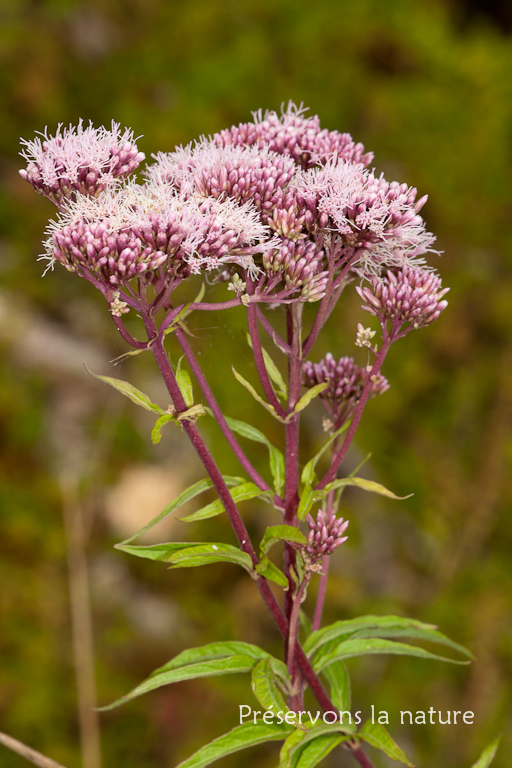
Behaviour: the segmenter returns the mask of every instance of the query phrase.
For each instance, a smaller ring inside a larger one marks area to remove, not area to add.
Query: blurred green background
[[[351,520],[349,542],[334,556],[326,616],[330,620],[366,613],[395,613],[430,621],[473,651],[478,661],[466,668],[418,660],[379,658],[353,663],[355,709],[388,709],[391,732],[417,765],[468,768],[489,740],[505,732],[495,768],[510,766],[512,555],[511,529],[512,309],[512,14],[507,3],[383,1],[199,0],[0,0],[0,510],[0,728],[70,768],[81,765],[69,593],[68,558],[75,569],[80,555],[66,537],[63,511],[72,516],[74,489],[79,482],[90,583],[98,698],[106,705],[185,647],[221,639],[243,639],[279,652],[279,640],[250,581],[229,565],[169,573],[162,564],[134,561],[111,547],[143,525],[201,471],[180,433],[169,430],[157,448],[149,442],[150,419],[85,373],[83,362],[96,372],[129,378],[164,403],[166,398],[149,358],[129,358],[114,368],[108,362],[125,351],[99,294],[60,268],[43,279],[37,260],[46,223],[54,208],[20,179],[19,137],[82,119],[108,125],[112,119],[133,129],[146,156],[245,120],[258,108],[278,109],[290,99],[309,106],[327,128],[348,131],[374,153],[376,169],[429,195],[423,214],[444,255],[437,265],[451,291],[449,308],[434,326],[411,335],[392,350],[384,371],[392,384],[390,391],[370,404],[349,462],[374,452],[363,473],[410,497],[401,503],[355,494],[346,497],[344,512]],[[239,703],[253,703],[248,680],[237,675],[220,681],[184,683],[158,691],[100,717],[104,767],[171,768],[203,743],[237,724]],[[241,313],[193,319],[194,340],[217,395],[229,413],[274,431],[256,405],[244,403],[228,368],[234,356],[250,372]],[[334,319],[318,353],[353,354],[354,325],[366,319],[353,298]],[[474,710],[474,726],[400,726],[398,711],[400,710]],[[220,518],[191,530],[174,522],[161,537],[232,538]],[[275,766],[276,746],[224,760],[225,765]],[[200,424],[226,471],[239,471],[206,418]],[[320,411],[306,417],[305,457],[321,443]],[[268,511],[247,504],[247,520],[256,537],[271,519]],[[0,746],[0,767],[16,768],[27,763]],[[349,755],[334,754],[331,765],[354,765]],[[250,454],[265,473],[264,455]],[[392,764],[375,752],[376,766]]]

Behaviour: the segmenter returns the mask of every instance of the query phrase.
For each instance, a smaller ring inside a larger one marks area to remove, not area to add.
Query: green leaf
[[[302,492],[297,513],[299,520],[304,520],[315,502],[321,499],[325,494],[321,491],[315,491],[310,485],[306,485]]]
[[[256,566],[255,569],[258,574],[275,583],[287,590],[289,586],[288,580],[284,573],[273,563],[266,557],[262,557],[260,561]]]
[[[190,679],[200,677],[213,676],[251,670],[260,659],[271,659],[274,666],[280,674],[286,674],[286,666],[256,645],[237,641],[227,641],[208,644],[204,646],[187,649],[156,670],[144,681],[131,692],[103,709],[110,709],[155,688],[181,680]]]
[[[208,478],[199,481],[185,489],[176,499],[164,508],[165,509],[135,534],[117,545],[117,548],[122,548],[123,545],[127,544],[142,535],[162,521],[186,503],[198,495],[213,487],[213,482]],[[238,485],[244,482],[244,478],[229,476],[223,476],[224,481],[228,486]]]
[[[305,409],[313,399],[317,396],[328,387],[329,383],[327,382],[323,382],[316,385],[307,390],[305,394],[301,397],[295,406],[292,412],[287,416],[287,420],[290,420],[293,415]]]
[[[314,759],[316,752],[314,748],[304,754],[304,750],[317,742],[318,754],[324,755],[328,753],[323,751],[323,744],[328,743],[323,740],[327,737],[340,739],[330,748],[333,748],[342,741],[350,740],[355,734],[355,726],[351,724],[347,725],[343,725],[339,723],[327,724],[320,722],[320,724],[315,725],[306,733],[298,730],[288,736],[281,750],[279,768],[294,768],[300,764],[300,760]],[[312,723],[305,720],[304,724],[308,729]],[[304,765],[310,765],[305,762]]]
[[[284,740],[293,728],[284,724],[256,722],[258,723],[244,723],[206,745],[189,758],[178,765],[176,768],[201,768],[225,756],[246,748],[271,741]]]
[[[409,494],[405,496],[398,496],[386,488],[381,484],[374,481],[356,477],[348,477],[342,479],[336,480],[330,483],[321,491],[322,497],[326,495],[331,491],[340,488],[348,486],[353,486],[369,492],[375,493],[397,500],[403,500],[411,497],[414,494]]]
[[[350,639],[325,647],[314,655],[313,666],[316,672],[320,672],[330,664],[336,661],[352,657],[379,654],[385,654],[411,656],[448,662],[458,664],[465,664],[470,662],[456,660],[435,654],[418,647],[383,639]]]
[[[313,768],[336,747],[341,743],[350,739],[350,736],[339,734],[318,736],[301,750],[297,761],[293,763],[294,768]]]
[[[266,530],[260,545],[261,554],[265,556],[273,545],[280,541],[287,541],[297,543],[303,545],[307,543],[307,537],[299,530],[296,527],[288,525],[277,525],[273,526],[269,526]]]
[[[250,556],[238,548],[231,545],[220,542],[213,543],[208,542],[204,543],[197,543],[193,546],[179,551],[175,551],[170,554],[167,560],[174,568],[182,568],[195,567],[214,563],[227,562],[239,565],[250,573],[253,573],[253,564]]]
[[[257,662],[252,671],[252,675],[251,686],[254,694],[259,703],[267,710],[274,708],[274,714],[281,712],[285,713],[289,711],[288,707],[277,685],[271,659],[265,658]]]
[[[438,631],[436,626],[415,620],[397,616],[380,616],[368,615],[349,620],[339,621],[310,634],[304,644],[304,650],[309,655],[318,650],[321,646],[346,636],[360,637],[367,636],[387,637],[398,636],[424,639],[450,647],[472,659],[472,654],[461,645],[450,640],[444,635]]]
[[[497,752],[501,739],[501,734],[490,744],[486,747],[480,756],[476,763],[473,764],[472,768],[488,768],[492,762]]]
[[[156,413],[160,415],[164,415],[165,411],[157,405],[151,402],[148,396],[138,389],[126,381],[93,373],[90,369],[85,366],[87,371],[95,378],[103,382],[108,384],[130,399],[131,401],[149,411]]]
[[[345,665],[340,661],[327,666],[323,671],[323,674],[329,683],[330,687],[330,698],[336,709],[343,712],[348,712],[351,708],[351,685],[349,675]]]
[[[369,720],[363,724],[357,735],[372,746],[383,751],[389,757],[394,760],[403,763],[411,768],[415,767],[408,759],[404,752],[393,740],[383,725],[373,723]]]
[[[177,420],[173,414],[167,413],[169,414],[164,414],[158,418],[153,429],[151,433],[151,439],[153,444],[155,445],[159,443],[161,439],[162,435],[162,429],[165,424],[169,422],[178,423]]]
[[[407,629],[391,628],[387,630],[362,630],[355,633],[351,638],[364,638],[377,637],[384,638],[405,637],[411,639],[415,639],[424,640],[449,647],[465,656],[472,661],[474,658],[473,654],[462,645],[451,640],[447,636],[436,630],[411,628]]]
[[[255,400],[265,407],[271,414],[273,416],[281,422],[285,422],[285,420],[278,415],[274,407],[263,399],[256,391],[253,386],[240,375],[232,365],[232,370],[235,377],[249,392]]]
[[[268,492],[263,491],[251,482],[244,482],[229,491],[234,502],[237,503],[257,497],[268,498],[269,496]],[[183,522],[193,522],[217,516],[225,511],[223,503],[221,499],[217,499],[198,510],[184,517],[178,519]]]
[[[302,473],[301,480],[304,485],[312,485],[315,481],[315,467],[321,457],[334,440],[348,428],[350,421],[347,421],[344,425],[331,435],[331,437],[324,443],[320,449],[304,467]]]
[[[286,401],[288,397],[288,388],[277,366],[266,349],[262,348],[265,365],[270,378],[277,389],[277,393],[282,399]]]
[[[162,672],[156,671],[142,683],[127,694],[106,707],[102,707],[100,711],[110,710],[143,694],[169,684],[186,680],[251,671],[254,665],[254,660],[245,655],[238,655],[209,661],[201,662]]]
[[[261,347],[265,365],[268,375],[278,391],[278,394],[282,399],[287,400],[288,394],[288,390],[283,378],[277,366],[268,352],[264,347]],[[249,333],[247,333],[247,340],[250,347],[253,348],[251,338]]]
[[[278,496],[281,495],[284,487],[284,469],[285,465],[283,453],[275,447],[263,433],[251,425],[239,420],[229,417],[225,417],[228,425],[232,431],[252,441],[266,445],[269,451],[270,464],[270,468],[274,483],[274,488]],[[209,415],[213,415],[209,409],[208,408]]]
[[[190,375],[182,366],[182,361],[184,356],[182,356],[178,362],[175,373],[176,379],[185,401],[187,408],[191,408],[194,404],[193,387]]]
[[[167,543],[161,543],[144,546],[143,545],[119,544],[115,545],[115,548],[126,553],[138,557],[158,561],[167,562],[169,557],[175,552],[181,551],[187,548],[193,548],[197,546],[198,542],[171,542]]]

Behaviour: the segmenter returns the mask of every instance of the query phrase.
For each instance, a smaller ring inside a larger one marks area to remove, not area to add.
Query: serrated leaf
[[[244,723],[206,745],[189,758],[178,765],[176,768],[202,768],[223,757],[246,748],[271,741],[284,740],[293,727],[280,724],[258,722],[256,723]]]
[[[307,544],[307,539],[303,533],[296,527],[288,525],[276,525],[274,526],[269,526],[266,530],[260,545],[260,550],[263,555],[266,555],[272,546],[280,541],[285,541],[292,542],[303,545]]]
[[[312,633],[306,640],[304,644],[304,650],[309,655],[325,644],[350,635],[355,636],[365,632],[371,633],[375,632],[375,636],[383,637],[392,636],[393,632],[401,633],[402,637],[414,637],[416,632],[421,633],[423,638],[451,647],[472,659],[471,653],[462,646],[450,640],[439,632],[436,626],[412,619],[396,616],[383,616],[367,615],[348,620],[338,621]]]
[[[208,478],[199,481],[190,486],[186,489],[172,502],[168,505],[154,518],[139,531],[135,534],[122,542],[116,547],[120,548],[142,535],[162,521],[186,503],[198,495],[213,487],[213,482]],[[223,475],[224,481],[228,487],[235,485],[239,485],[245,481],[241,477]]]
[[[283,423],[285,420],[278,415],[274,407],[263,399],[257,392],[253,386],[237,372],[233,365],[232,370],[235,377],[247,390],[257,402],[261,404],[266,410],[270,412],[272,416]]]
[[[312,485],[315,481],[315,468],[318,462],[326,450],[339,435],[346,431],[351,421],[347,421],[344,425],[331,435],[329,439],[323,444],[319,451],[315,454],[311,460],[307,462],[303,469],[302,473],[301,480],[304,485]]]
[[[307,744],[300,752],[297,760],[295,762],[292,756],[292,765],[296,768],[312,768],[322,761],[331,751],[341,743],[350,739],[350,736],[339,734],[318,736],[315,740]]]
[[[313,656],[313,666],[316,672],[320,672],[330,664],[336,661],[352,657],[378,654],[412,656],[426,659],[439,660],[456,664],[466,664],[470,662],[456,660],[435,654],[418,647],[383,639],[357,639],[352,638],[320,650]]]
[[[187,370],[182,367],[183,355],[179,360],[176,369],[175,374],[178,385],[182,393],[187,408],[191,408],[194,404],[193,389],[191,378]]]
[[[387,756],[396,761],[402,763],[411,768],[415,767],[409,760],[401,748],[396,744],[382,724],[372,723],[369,719],[362,726],[357,735],[370,745],[384,752]]]
[[[222,562],[227,562],[239,565],[250,573],[253,573],[253,564],[250,556],[246,553],[234,546],[220,542],[212,543],[209,542],[205,543],[196,543],[195,546],[174,552],[168,556],[167,561],[174,567],[184,568],[193,567]]]
[[[95,378],[113,387],[127,397],[136,404],[151,412],[162,415],[166,412],[156,404],[153,403],[147,395],[128,382],[120,379],[99,375],[94,373],[85,365],[87,371]]]
[[[501,734],[490,744],[486,747],[482,753],[477,761],[473,764],[472,768],[488,768],[491,764],[497,752],[501,739]]]
[[[330,687],[330,698],[334,706],[340,711],[345,712],[349,712],[351,708],[351,684],[348,672],[344,663],[340,661],[329,665],[323,670],[323,674],[329,683]]]
[[[322,722],[316,725],[312,725],[310,721],[304,721],[304,725],[311,729],[306,733],[300,731],[296,731],[287,738],[281,750],[279,768],[295,768],[298,764],[308,746],[318,741],[317,748],[320,755],[323,742],[319,740],[326,738],[338,738],[342,741],[337,741],[332,748],[343,741],[353,738],[356,730],[355,726],[351,724],[347,725],[343,725],[339,723],[327,724]],[[317,753],[315,749],[311,748],[311,751],[304,755],[304,760],[311,759]]]
[[[287,420],[289,421],[293,415],[305,409],[313,399],[317,396],[329,386],[329,382],[323,382],[316,385],[307,390],[306,392],[299,400],[296,404],[292,412],[287,416]]]
[[[178,519],[183,522],[193,522],[210,518],[218,515],[224,512],[225,508],[221,499],[217,499],[193,513]],[[262,491],[258,486],[251,482],[244,482],[230,490],[230,494],[234,502],[237,503],[257,497],[265,497],[266,492]]]
[[[178,423],[174,415],[172,414],[164,414],[158,418],[153,429],[151,433],[151,440],[154,445],[158,444],[160,442],[162,435],[162,429],[165,424],[169,422]]]
[[[277,495],[281,496],[284,486],[284,470],[285,466],[284,457],[281,451],[275,447],[263,433],[253,426],[245,422],[229,417],[225,417],[228,424],[232,431],[250,440],[265,445],[269,450],[270,468],[274,483],[274,488]],[[208,408],[208,412],[212,415],[211,411]]]
[[[356,477],[348,477],[346,478],[336,480],[330,483],[321,491],[322,497],[326,495],[331,491],[342,487],[351,486],[359,488],[368,492],[376,493],[396,500],[403,500],[411,497],[414,494],[409,494],[405,496],[398,496],[381,484],[375,481],[365,479]]]
[[[143,694],[169,684],[186,680],[245,672],[251,671],[255,663],[253,659],[245,655],[237,655],[229,657],[192,664],[162,672],[155,672],[142,683],[127,694],[105,707],[100,708],[100,712],[110,710]]]
[[[257,662],[252,671],[251,686],[254,694],[259,703],[267,710],[274,709],[274,715],[278,712],[288,712],[289,710],[282,694],[277,685],[274,672],[270,658],[265,658]]]
[[[266,557],[262,557],[259,563],[255,567],[256,572],[260,575],[265,577],[268,580],[272,581],[287,590],[289,586],[288,580],[284,573],[273,563]]]
[[[391,628],[387,630],[362,630],[355,633],[351,637],[363,638],[378,637],[387,639],[397,637],[403,637],[411,639],[415,639],[424,640],[449,647],[465,656],[472,661],[474,658],[473,654],[462,645],[451,640],[442,633],[436,630],[428,630],[415,628],[405,629]]]

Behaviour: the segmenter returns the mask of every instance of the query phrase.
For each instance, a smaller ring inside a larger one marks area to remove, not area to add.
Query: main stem
[[[184,418],[181,424],[203,464],[225,508],[236,536],[243,551],[249,554],[254,565],[258,565],[258,559],[245,525],[220,471],[202,438],[194,422]],[[159,333],[153,318],[145,314],[145,324],[151,349],[178,414],[186,411],[187,407],[164,347],[164,341],[161,333]],[[295,641],[295,659],[304,678],[310,687],[313,694],[325,711],[334,711],[334,707],[299,643]],[[289,631],[289,622],[283,613],[276,600],[267,580],[259,576],[254,579],[258,589],[284,640],[288,643]],[[375,768],[360,747],[356,749],[350,747],[352,755],[363,768]],[[297,450],[297,469],[298,467],[298,448]]]

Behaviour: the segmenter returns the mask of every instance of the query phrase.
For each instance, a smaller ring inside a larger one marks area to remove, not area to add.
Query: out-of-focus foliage
[[[278,639],[251,583],[227,565],[169,574],[161,564],[132,561],[110,547],[130,531],[115,530],[108,499],[127,508],[143,487],[133,532],[159,510],[160,496],[201,473],[178,431],[169,429],[158,447],[149,445],[150,424],[83,372],[82,360],[95,372],[113,375],[108,361],[124,352],[99,295],[61,269],[40,280],[41,267],[35,261],[51,206],[19,178],[19,137],[84,118],[98,125],[115,120],[134,129],[146,156],[246,119],[259,107],[275,109],[290,99],[309,105],[327,128],[347,131],[375,152],[377,169],[430,195],[424,214],[444,256],[437,266],[451,289],[449,308],[435,325],[410,336],[393,350],[384,372],[393,387],[369,406],[351,462],[372,451],[366,473],[400,494],[415,493],[401,503],[348,493],[343,514],[351,519],[349,542],[335,555],[326,619],[345,618],[362,613],[398,613],[437,623],[445,633],[471,648],[478,660],[470,668],[454,669],[424,661],[376,659],[353,665],[355,707],[368,711],[370,704],[390,712],[390,731],[416,764],[469,767],[483,746],[505,727],[510,704],[512,605],[510,483],[512,404],[512,225],[512,38],[487,16],[480,18],[441,3],[319,0],[302,6],[289,0],[190,0],[0,0],[0,343],[2,349],[0,395],[1,596],[0,601],[0,728],[71,767],[79,762],[65,544],[58,480],[64,470],[80,477],[89,525],[87,545],[92,583],[100,703],[112,701],[185,646],[230,638],[259,642],[278,654]],[[238,704],[252,702],[248,682],[234,677],[220,682],[182,684],[157,692],[101,717],[105,765],[139,768],[173,765],[200,745],[238,723]],[[242,392],[230,373],[231,360],[249,361],[239,314],[209,315],[190,320],[207,374],[229,415],[264,426],[258,405],[241,406]],[[338,313],[318,353],[353,354],[356,321],[366,321],[353,298]],[[474,726],[399,726],[399,711],[400,710],[474,710]],[[165,405],[167,399],[150,364],[143,356],[120,363],[121,373]],[[313,414],[305,417],[307,449],[316,450],[322,431]],[[268,512],[248,504],[248,521],[256,536],[269,521]],[[512,745],[505,739],[493,766],[508,768]],[[201,538],[219,536],[218,520],[202,523]],[[273,765],[273,751],[254,752],[254,765]],[[1,748],[0,765],[15,768],[22,760]],[[226,473],[240,470],[227,455],[221,462]],[[208,438],[218,452],[225,447],[214,430]]]

